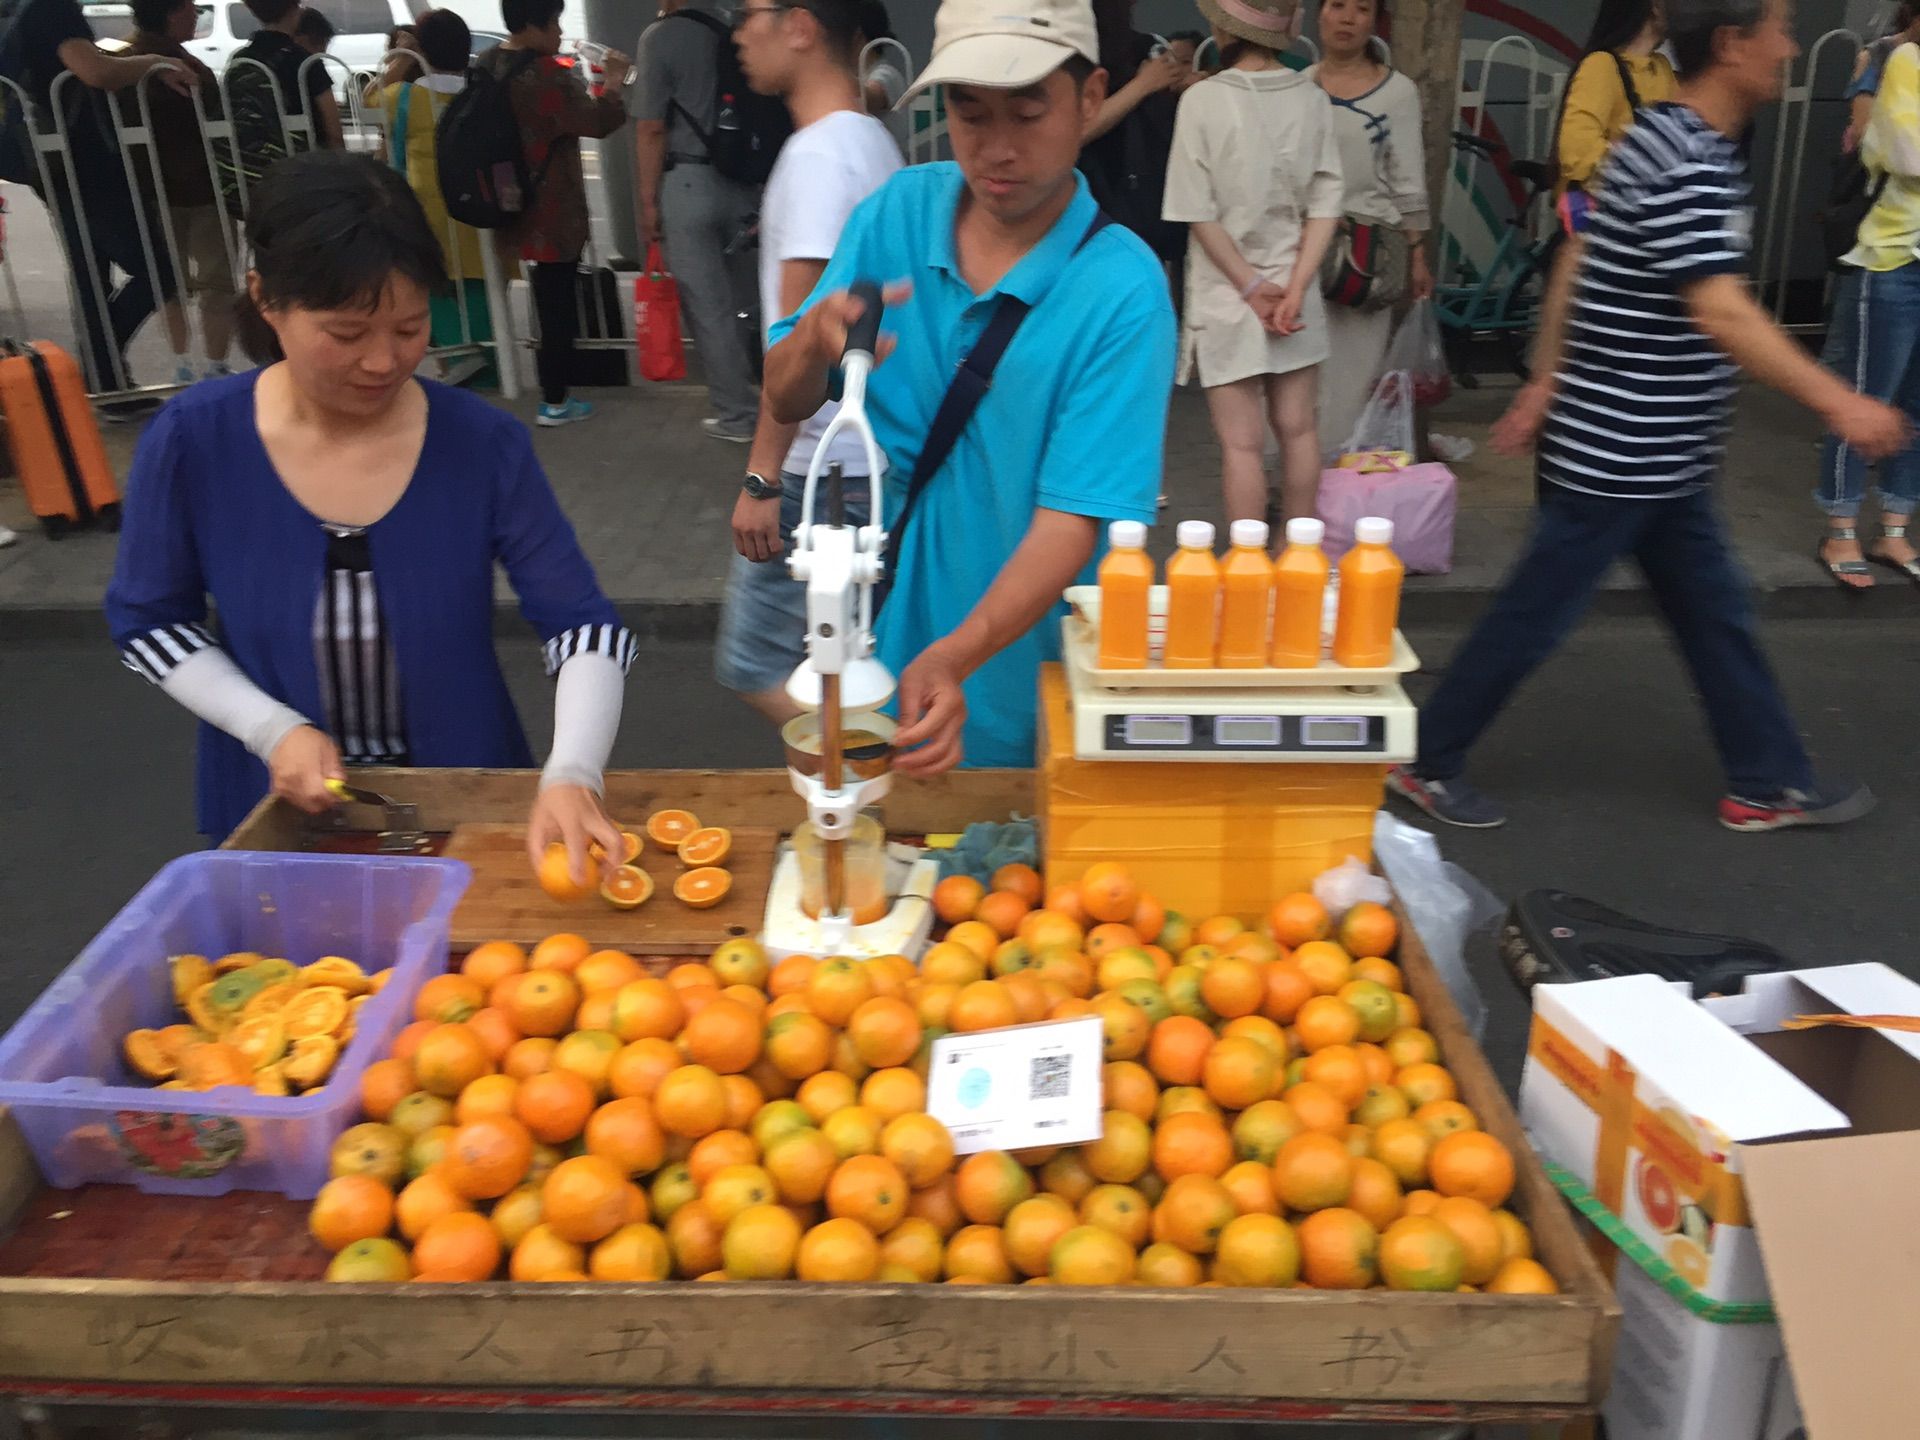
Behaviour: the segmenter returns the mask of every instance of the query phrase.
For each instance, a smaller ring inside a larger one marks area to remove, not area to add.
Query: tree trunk
[[[1446,184],[1452,158],[1451,136],[1458,123],[1457,106],[1464,0],[1400,0],[1393,8],[1392,45],[1394,66],[1415,82],[1421,96],[1426,155],[1426,169],[1436,237],[1443,227]]]

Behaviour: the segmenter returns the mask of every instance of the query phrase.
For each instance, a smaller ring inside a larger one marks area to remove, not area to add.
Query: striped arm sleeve
[[[197,623],[158,626],[129,636],[121,649],[122,663],[130,670],[155,684],[162,684],[179,665],[194,654],[204,650],[218,648],[217,642],[205,626]]]
[[[548,639],[543,648],[546,672],[551,679],[567,661],[577,655],[597,654],[614,661],[625,675],[637,656],[637,639],[625,625],[603,623],[577,626]]]

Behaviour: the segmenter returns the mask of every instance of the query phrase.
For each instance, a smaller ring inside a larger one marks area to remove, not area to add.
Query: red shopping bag
[[[641,378],[654,382],[684,380],[687,374],[677,282],[665,271],[658,245],[649,246],[644,272],[635,280],[635,333]]]

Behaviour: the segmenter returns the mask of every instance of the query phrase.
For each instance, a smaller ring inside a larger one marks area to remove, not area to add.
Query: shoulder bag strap
[[[1637,116],[1642,107],[1641,100],[1628,63],[1618,51],[1611,52],[1631,111]]]
[[[882,603],[895,575],[904,537],[926,487],[947,462],[964,431],[990,389],[996,369],[1031,309],[1025,301],[1003,294],[978,342],[963,360],[938,409],[911,476],[903,508],[889,534],[882,584]],[[1077,246],[1075,256],[1101,231],[1114,221],[1100,210]]]
[[[732,44],[732,32],[718,19],[702,11],[681,9],[661,18],[668,21],[679,17],[697,22],[715,36],[718,45]],[[711,156],[713,148],[713,138],[711,133],[703,129],[690,111],[676,98],[671,98],[669,104],[670,111],[677,111]]]

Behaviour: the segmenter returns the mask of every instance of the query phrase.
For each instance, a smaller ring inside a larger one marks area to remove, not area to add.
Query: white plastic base
[[[938,863],[932,858],[902,858],[902,846],[890,849],[890,887],[898,898],[885,918],[864,925],[847,927],[838,935],[832,926],[806,916],[801,907],[802,886],[799,861],[790,846],[783,847],[776,861],[761,940],[771,959],[777,961],[795,953],[813,956],[844,955],[862,959],[898,953],[916,961],[930,938],[934,920],[931,897],[938,878]],[[905,856],[919,856],[921,852],[905,851]]]

